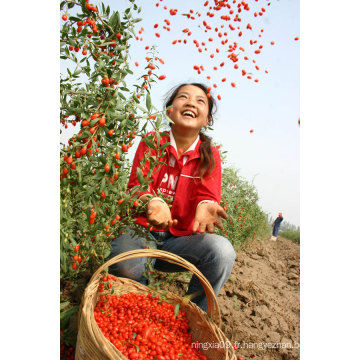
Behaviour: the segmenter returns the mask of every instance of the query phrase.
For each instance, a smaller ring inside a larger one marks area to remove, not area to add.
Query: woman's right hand
[[[149,223],[157,228],[162,229],[168,229],[169,227],[176,226],[179,220],[172,219],[170,209],[167,204],[159,200],[154,199],[148,203],[146,213],[147,219]]]

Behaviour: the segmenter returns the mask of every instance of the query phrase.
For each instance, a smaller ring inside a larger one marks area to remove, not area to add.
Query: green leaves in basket
[[[177,317],[179,314],[179,303],[177,303],[175,307],[174,312],[175,317]]]
[[[191,294],[185,295],[182,300],[184,304],[188,304],[191,300],[202,294],[203,290],[198,290],[198,291]]]

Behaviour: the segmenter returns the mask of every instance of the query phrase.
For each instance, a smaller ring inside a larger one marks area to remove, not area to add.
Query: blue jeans
[[[219,235],[207,233],[202,234],[198,233],[188,236],[177,237],[168,232],[157,232],[153,231],[151,234],[157,241],[156,248],[178,255],[196,266],[199,271],[205,276],[212,286],[216,296],[227,280],[231,272],[235,261],[236,255],[232,245],[229,240]],[[147,258],[141,257],[127,260],[117,263],[109,267],[109,272],[115,276],[128,278],[139,282],[146,285],[148,281],[143,275]],[[112,241],[111,246],[110,258],[124,252],[137,249],[141,249],[148,245],[145,239],[137,236],[132,229]],[[197,305],[206,312],[208,307],[206,297],[201,284],[197,277],[194,275],[191,280],[186,294],[191,294],[202,289],[202,294],[191,300]],[[163,260],[153,259],[154,269],[164,272],[174,272],[187,271],[183,267],[169,263]],[[155,240],[151,245],[156,244]]]

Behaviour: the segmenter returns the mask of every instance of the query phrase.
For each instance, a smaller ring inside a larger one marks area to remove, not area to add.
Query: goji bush
[[[159,78],[156,72],[159,66],[155,48],[150,49],[147,58],[147,65],[142,76],[129,87],[126,82],[126,76],[133,74],[129,60],[130,41],[135,35],[134,27],[141,19],[133,16],[141,11],[134,0],[129,0],[129,7],[125,9],[122,15],[117,11],[111,13],[109,6],[96,7],[85,0],[68,0],[60,2],[62,23],[60,35],[60,56],[67,72],[60,77],[60,123],[62,130],[73,125],[75,133],[66,144],[61,144],[60,157],[60,269],[62,297],[63,304],[67,302],[67,308],[62,308],[61,318],[63,347],[68,346],[73,349],[75,338],[69,329],[69,320],[79,301],[75,294],[82,279],[106,260],[110,252],[110,243],[124,227],[131,226],[137,213],[142,210],[143,205],[136,200],[135,192],[147,189],[151,174],[163,154],[166,144],[159,146],[160,131],[165,113],[154,108],[149,91],[151,87]],[[140,185],[127,192],[126,188],[130,166],[128,151],[138,137],[152,149],[156,149],[156,156],[144,155],[143,162],[137,172]],[[135,230],[145,236],[144,229],[134,225]],[[61,354],[70,356],[71,351],[64,349]],[[149,171],[143,174],[145,163]]]
[[[144,156],[143,163],[150,163],[150,171],[145,175],[140,168],[137,174],[141,185],[126,193],[126,187],[130,166],[127,153],[138,136],[153,149],[157,146],[163,114],[153,108],[149,93],[152,83],[156,81],[155,51],[149,54],[148,61],[151,72],[146,68],[143,76],[129,88],[126,83],[126,76],[133,73],[128,61],[130,45],[129,41],[134,35],[134,25],[142,19],[132,17],[140,11],[133,0],[128,1],[132,6],[124,10],[122,17],[117,10],[110,15],[110,8],[103,5],[101,10],[84,0],[79,1],[61,1],[64,23],[61,29],[61,59],[71,64],[60,80],[60,122],[63,127],[73,126],[78,130],[61,149],[60,158],[61,234],[61,277],[65,279],[73,278],[88,267],[93,268],[104,261],[109,254],[110,241],[119,234],[119,229],[133,223],[134,216],[142,208],[133,195],[139,188],[146,189],[150,181],[150,174],[159,161],[157,156]],[[159,158],[163,153],[165,146],[157,147]],[[157,136],[150,135],[147,131],[150,125]],[[78,12],[74,15],[74,7],[78,7]]]
[[[224,227],[215,231],[226,237],[231,241],[233,245],[241,247],[253,241],[256,237],[261,239],[269,233],[267,221],[267,215],[263,212],[258,203],[258,195],[255,186],[239,175],[237,170],[229,167],[223,168],[222,181],[222,199],[221,204],[229,217],[224,223]]]

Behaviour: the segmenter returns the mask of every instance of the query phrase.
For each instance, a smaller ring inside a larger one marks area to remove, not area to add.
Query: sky
[[[216,15],[210,19],[205,13],[211,10],[203,5],[206,1],[146,0],[139,0],[135,3],[143,9],[138,16],[144,19],[136,25],[137,32],[143,28],[138,41],[133,40],[130,50],[132,64],[138,61],[139,67],[133,66],[134,76],[125,79],[129,85],[142,75],[147,62],[145,58],[148,54],[144,47],[155,45],[159,55],[164,61],[157,73],[166,75],[166,79],[153,86],[151,90],[152,101],[158,109],[162,109],[164,97],[173,86],[185,82],[202,82],[211,87],[215,98],[220,94],[222,100],[217,100],[217,108],[213,130],[208,132],[215,142],[222,144],[222,149],[227,152],[227,163],[223,166],[230,166],[239,170],[239,175],[255,185],[259,196],[259,205],[269,216],[276,217],[281,210],[285,221],[300,227],[300,160],[299,156],[300,132],[298,121],[300,114],[300,41],[294,41],[295,37],[299,37],[299,1],[291,0],[272,1],[269,7],[266,0],[249,1],[250,10],[239,13],[242,22],[222,21],[219,16],[229,14],[229,10],[211,11]],[[112,11],[119,10],[121,17],[128,4],[127,0],[110,0],[106,2]],[[234,63],[227,58],[229,45],[237,42],[238,69],[234,69]],[[228,43],[224,45],[220,43],[225,37],[220,38],[214,30],[215,26],[222,32],[227,32]],[[61,135],[64,142],[75,130],[72,126]],[[200,43],[205,42],[201,54],[193,43],[194,38]],[[204,70],[199,74],[193,69],[194,65],[203,65]],[[195,20],[190,19],[180,14],[188,14],[192,9]],[[175,39],[187,39],[187,44],[182,43],[172,44]],[[170,21],[170,31],[163,28],[166,19]],[[229,30],[229,23],[241,28],[234,31]],[[169,9],[179,9],[175,16],[170,16]],[[205,33],[203,20],[212,27]],[[254,16],[254,12],[259,12],[264,7],[266,11],[262,15]],[[263,46],[260,54],[253,54],[259,45]],[[190,37],[181,31],[187,28],[191,31]],[[68,65],[61,64],[62,74]],[[252,30],[245,28],[248,23],[252,25]],[[248,73],[242,77],[242,68]],[[246,79],[250,72],[253,79]],[[258,42],[250,46],[250,40]],[[236,84],[235,88],[231,86],[231,82]],[[237,35],[242,30],[242,37]],[[223,61],[225,66],[218,66]],[[245,61],[244,55],[250,59]],[[161,37],[155,36],[156,31]],[[241,46],[245,51],[238,50]],[[156,30],[153,24],[158,24]],[[134,149],[129,155],[133,156]],[[209,54],[215,55],[212,59]]]

